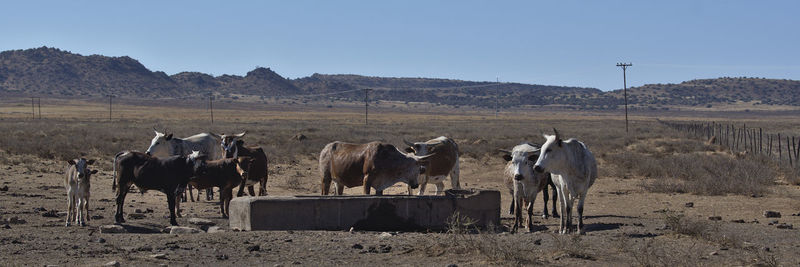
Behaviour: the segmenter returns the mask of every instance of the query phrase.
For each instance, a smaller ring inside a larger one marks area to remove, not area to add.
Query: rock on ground
[[[781,218],[781,216],[780,212],[774,211],[764,211],[764,216],[767,218]]]
[[[171,227],[168,227],[170,235],[171,234],[190,234],[199,233],[202,231],[201,230],[191,227],[173,226],[169,226]]]
[[[191,224],[205,226],[212,226],[216,224],[216,223],[210,220],[198,218],[191,218],[187,221]]]

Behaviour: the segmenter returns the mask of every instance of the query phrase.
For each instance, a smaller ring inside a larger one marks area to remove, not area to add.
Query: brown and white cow
[[[177,225],[176,216],[176,198],[186,187],[191,177],[204,174],[205,161],[198,158],[198,150],[187,156],[174,156],[166,158],[157,158],[140,152],[130,151],[123,151],[114,156],[114,171],[112,189],[116,191],[116,207],[115,220],[117,224],[125,222],[123,215],[124,201],[131,185],[135,185],[143,192],[150,190],[157,190],[166,194],[170,216],[171,225]]]
[[[413,143],[403,140],[405,144],[409,146],[405,151],[409,153],[413,153],[417,156],[435,155],[427,159],[429,163],[424,174],[420,176],[419,185],[420,185],[418,195],[423,195],[427,183],[431,183],[436,185],[436,194],[443,194],[444,190],[444,180],[449,174],[451,181],[452,189],[460,189],[459,180],[459,150],[456,142],[452,139],[441,135],[440,137],[423,142],[415,142]],[[413,194],[413,190],[409,187],[408,189],[409,195]]]
[[[69,160],[67,169],[65,173],[65,186],[67,191],[68,205],[68,212],[65,225],[69,227],[72,221],[84,227],[86,221],[90,220],[88,204],[90,193],[90,179],[91,175],[97,173],[97,170],[90,170],[88,166],[93,164],[95,160],[87,160],[84,158]]]
[[[222,134],[221,137],[222,142],[221,145],[224,152],[225,158],[237,158],[245,172],[242,176],[243,180],[238,191],[237,196],[242,196],[244,187],[248,187],[248,192],[251,196],[255,196],[254,186],[257,182],[259,186],[258,196],[262,196],[267,194],[266,190],[266,186],[268,179],[268,159],[265,152],[261,147],[255,146],[244,146],[244,141],[240,139],[247,133],[245,131],[239,134],[229,135]]]
[[[414,188],[418,187],[418,176],[425,171],[427,160],[431,155],[421,157],[399,151],[394,145],[383,143],[377,141],[364,144],[355,144],[336,141],[326,145],[321,152],[319,158],[319,167],[322,178],[322,195],[327,195],[330,190],[330,185],[332,181],[336,188],[336,195],[342,195],[344,188],[363,186],[364,194],[369,195],[372,188],[376,189],[376,195],[382,195],[384,190],[398,182],[403,182]]]

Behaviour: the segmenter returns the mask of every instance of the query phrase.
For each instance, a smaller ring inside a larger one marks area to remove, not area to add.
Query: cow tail
[[[112,192],[116,192],[117,182],[117,177],[116,164],[117,158],[124,153],[126,152],[124,151],[116,153],[112,162],[113,167],[112,168]]]

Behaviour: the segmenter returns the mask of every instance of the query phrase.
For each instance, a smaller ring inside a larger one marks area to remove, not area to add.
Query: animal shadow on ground
[[[164,227],[156,225],[139,225],[121,224],[117,224],[123,227],[128,233],[145,234],[157,234],[162,233],[161,231]]]
[[[587,224],[584,229],[584,231],[589,232],[598,231],[602,231],[619,229],[621,226],[625,224],[621,223],[594,223],[592,224]]]

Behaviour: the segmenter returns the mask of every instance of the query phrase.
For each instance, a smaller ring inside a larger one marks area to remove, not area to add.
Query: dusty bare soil
[[[778,229],[771,220],[800,226],[800,217],[790,215],[800,210],[800,191],[796,186],[780,185],[773,188],[774,192],[766,197],[723,196],[709,197],[680,194],[657,194],[644,192],[639,185],[642,180],[601,177],[590,191],[586,206],[587,235],[583,236],[562,236],[554,234],[559,220],[536,218],[536,232],[511,234],[505,231],[474,233],[397,233],[389,237],[380,237],[378,232],[314,231],[274,231],[244,232],[232,231],[220,216],[216,202],[188,202],[183,205],[185,216],[177,221],[183,226],[202,228],[188,223],[188,218],[209,218],[226,232],[176,235],[161,233],[168,225],[166,202],[163,193],[130,194],[125,205],[126,216],[141,209],[144,219],[130,219],[123,225],[129,233],[111,234],[98,232],[99,225],[113,224],[114,207],[110,170],[102,170],[92,179],[91,215],[96,217],[84,227],[76,226],[65,227],[66,194],[63,185],[63,170],[65,163],[48,160],[1,165],[0,212],[4,221],[14,217],[25,222],[8,223],[0,228],[0,256],[5,264],[22,265],[100,265],[115,260],[125,265],[363,265],[367,264],[436,265],[456,264],[461,266],[531,264],[564,265],[742,265],[761,263],[800,264],[800,236],[797,229]],[[310,157],[297,164],[276,166],[267,190],[272,195],[313,194],[318,191],[316,169]],[[503,194],[503,222],[506,226],[513,221],[507,211],[509,200],[506,189],[500,186],[502,160],[488,157],[480,159],[462,158],[462,182],[465,187],[502,190]],[[680,213],[704,226],[712,238],[678,234],[674,229],[666,229],[665,217]],[[761,215],[764,210],[781,211],[782,218],[768,219]],[[391,191],[400,194],[405,187],[397,184]],[[358,194],[359,188],[351,188],[345,194]],[[536,204],[537,215],[541,213],[541,197]],[[709,221],[709,216],[721,216],[721,221]],[[160,259],[153,257],[158,254],[166,254]],[[3,153],[4,157],[19,157]]]
[[[255,265],[278,266],[382,265],[467,266],[503,265],[624,265],[657,266],[707,265],[718,266],[743,265],[800,265],[800,215],[800,188],[778,178],[763,196],[670,194],[648,192],[643,185],[653,181],[649,178],[624,175],[605,159],[604,154],[648,144],[647,138],[635,139],[626,147],[597,142],[587,143],[595,151],[600,167],[600,177],[589,191],[585,209],[586,235],[557,235],[558,219],[536,217],[534,232],[509,233],[505,227],[514,222],[508,211],[510,198],[502,180],[503,160],[497,155],[483,151],[494,150],[495,140],[503,138],[517,142],[522,138],[538,138],[539,130],[514,135],[505,132],[523,131],[503,123],[487,124],[486,115],[443,113],[432,118],[458,121],[460,125],[451,124],[449,131],[455,131],[462,150],[469,151],[460,161],[462,187],[500,190],[502,194],[502,225],[493,230],[473,230],[456,225],[446,233],[314,231],[265,231],[243,232],[230,229],[227,220],[220,217],[217,200],[182,203],[184,218],[177,219],[180,225],[200,229],[200,233],[176,235],[163,232],[169,226],[166,197],[159,192],[129,193],[125,204],[126,233],[100,233],[99,226],[112,224],[115,206],[111,186],[111,165],[106,156],[97,164],[100,172],[92,177],[90,208],[93,219],[85,226],[64,226],[67,207],[64,180],[65,161],[39,158],[34,153],[13,153],[0,149],[0,265],[102,265],[113,260],[125,265]],[[296,153],[292,158],[270,163],[269,195],[319,195],[319,178],[314,153],[285,150],[281,153]],[[149,110],[123,105],[122,114],[147,133],[154,123],[177,125],[183,116],[203,117],[201,110],[155,107]],[[220,110],[217,119],[240,122],[242,127],[253,128],[269,119],[269,125],[290,124],[299,129],[309,128],[295,120],[309,120],[308,114],[292,117],[268,110],[246,118],[237,115],[240,110]],[[619,124],[618,118],[606,113],[554,112],[546,113],[547,120],[534,122],[547,129],[550,123],[569,117],[567,125],[577,132],[586,120],[594,125]],[[343,120],[340,129],[311,131],[311,138],[348,136],[347,126],[362,123],[357,110],[352,110],[353,119]],[[75,120],[70,110],[103,118],[102,103],[91,106],[70,106],[53,114],[67,114],[54,120]],[[403,121],[410,130],[417,126],[410,122],[429,115],[403,114],[394,117],[377,115],[374,120],[388,122]],[[295,130],[285,130],[287,136],[278,138],[253,131],[248,142],[285,142]],[[207,233],[204,227],[188,223],[191,217],[212,220],[223,232]],[[17,120],[25,115],[21,107],[0,108],[1,117]],[[35,132],[30,142],[46,142],[49,132],[32,123]],[[634,116],[633,131],[646,131],[653,123],[642,123],[646,118]],[[312,124],[321,124],[344,113],[333,114],[319,113]],[[389,195],[406,193],[405,185],[397,184],[389,190]],[[764,218],[765,210],[781,212],[781,218]],[[674,114],[673,120],[693,120],[692,114]],[[703,113],[702,118],[725,117],[720,113]],[[536,215],[541,215],[541,194],[535,204]],[[344,194],[361,194],[361,188],[349,188]],[[175,116],[154,120],[153,112]],[[136,143],[148,143],[149,138],[132,136]],[[357,131],[356,139],[377,138]],[[470,125],[487,125],[492,128],[471,130]],[[403,135],[432,135],[438,133],[412,132]],[[18,137],[29,129],[12,129]],[[585,130],[596,135],[606,129]],[[792,229],[780,229],[777,225],[792,225]],[[748,123],[761,119],[748,117]]]

